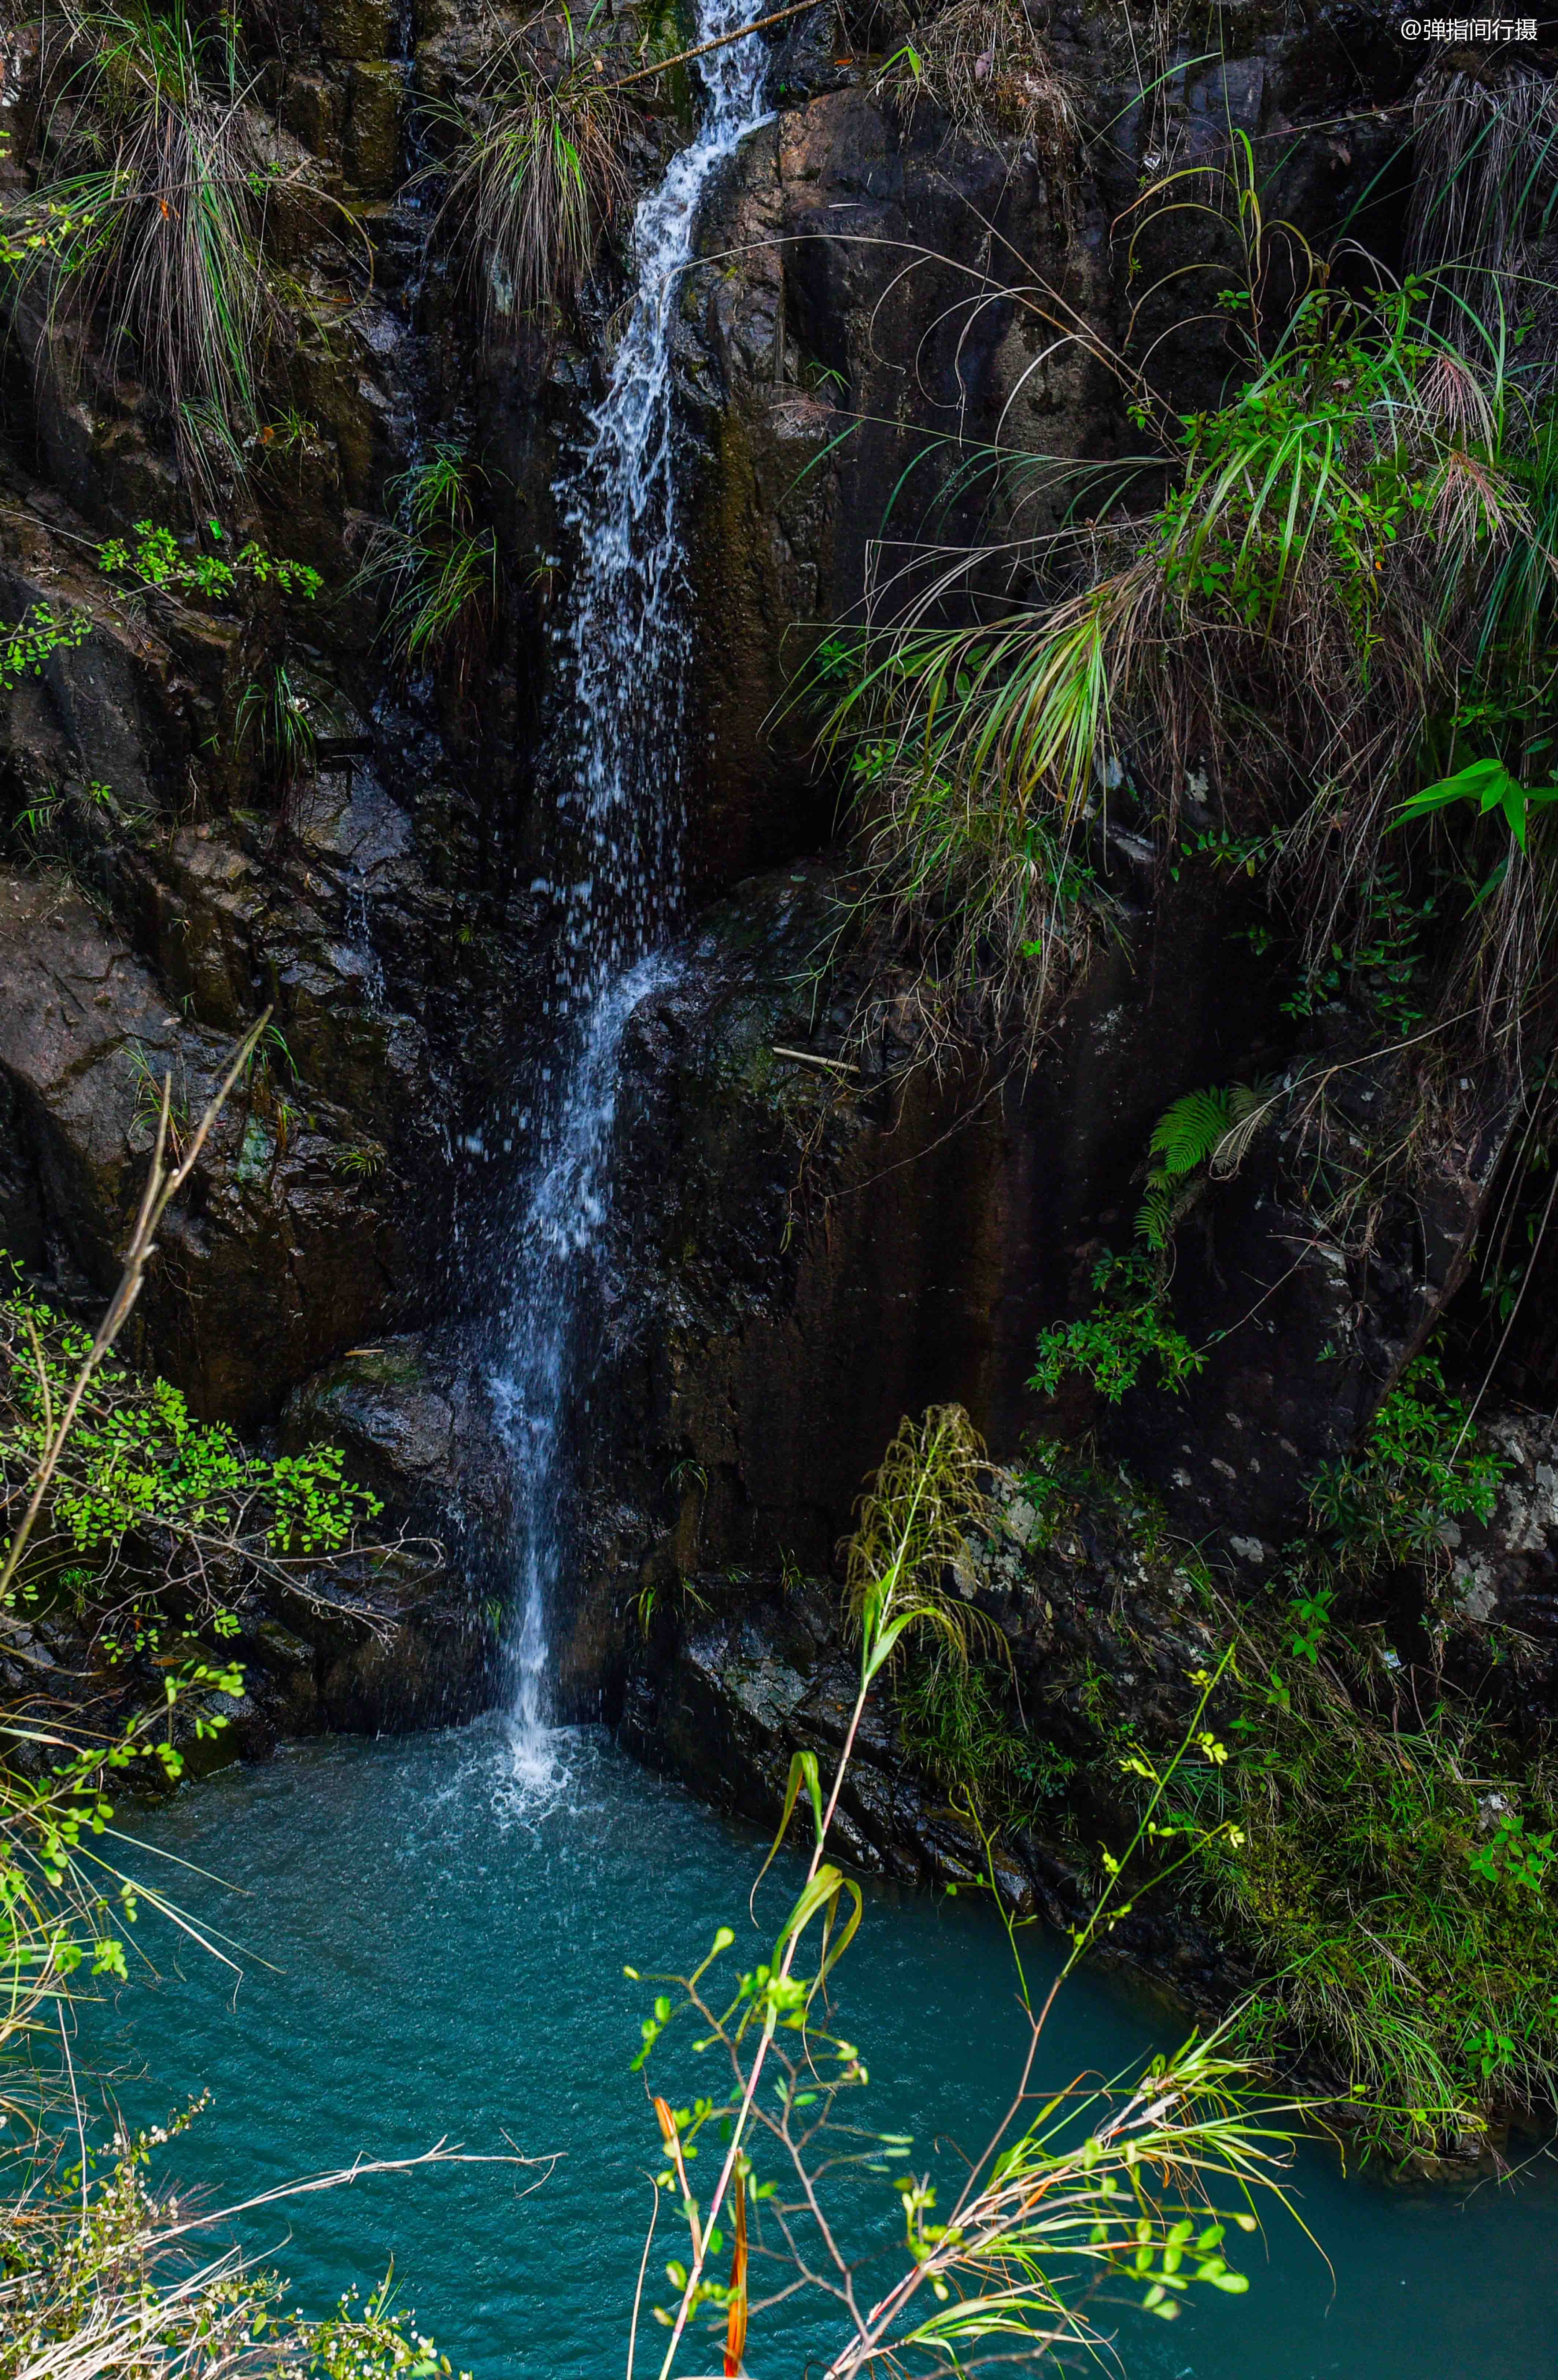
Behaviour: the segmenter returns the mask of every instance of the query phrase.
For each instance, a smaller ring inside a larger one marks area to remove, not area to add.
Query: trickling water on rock
[[[755,35],[715,51],[703,62],[708,98],[702,128],[639,207],[634,228],[637,287],[583,456],[559,496],[579,554],[567,618],[559,637],[570,674],[570,781],[561,805],[571,854],[555,1002],[556,1051],[537,1089],[539,1148],[523,1209],[514,1269],[493,1322],[491,1368],[494,1399],[514,1458],[517,1492],[503,1568],[517,1617],[509,1645],[517,1771],[540,1791],[554,1774],[546,1724],[547,1616],[565,1558],[574,1417],[588,1409],[580,1352],[611,1190],[609,1162],[621,1037],[635,1006],[668,972],[661,952],[679,908],[685,691],[694,633],[685,594],[669,325],[682,271],[692,256],[698,206],[712,172],[765,116],[761,97],[769,54]],[[701,0],[697,38],[711,41],[745,21],[747,0]]]

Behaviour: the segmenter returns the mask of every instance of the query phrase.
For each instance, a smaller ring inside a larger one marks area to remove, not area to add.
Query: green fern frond
[[[1214,1176],[1234,1172],[1259,1127],[1267,1104],[1263,1087],[1239,1084],[1200,1088],[1184,1094],[1161,1115],[1150,1141],[1150,1155],[1159,1160],[1147,1171],[1145,1198],[1135,1221],[1138,1238],[1150,1249],[1160,1254],[1167,1250],[1177,1224],[1204,1188],[1203,1166]]]
[[[1149,1175],[1146,1197],[1136,1218],[1136,1232],[1138,1239],[1150,1250],[1160,1254],[1166,1250],[1178,1217],[1177,1204],[1163,1175]]]
[[[1231,1088],[1202,1088],[1185,1093],[1163,1112],[1154,1128],[1150,1144],[1150,1155],[1161,1161],[1156,1170],[1169,1180],[1190,1172],[1210,1160],[1235,1120],[1234,1095],[1246,1087],[1236,1085]]]

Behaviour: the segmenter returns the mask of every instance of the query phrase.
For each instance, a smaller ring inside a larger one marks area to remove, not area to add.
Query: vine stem
[[[709,2205],[711,2229],[733,2178],[744,2131],[777,2021],[777,2010],[771,1998],[770,2012],[749,2073],[727,2154]],[[808,1886],[814,1878],[821,1862],[870,1688],[870,1672],[863,1674],[807,1874]],[[706,2234],[697,2246],[659,2378],[669,2380],[676,2352],[686,2326],[708,2252]],[[777,1982],[787,1980],[803,1928],[795,1928],[782,1957]]]
[[[912,1568],[911,1556],[927,1485],[923,1470],[915,1480],[893,1558],[881,1583],[873,1609],[862,1615],[862,1645],[859,1685],[807,1871],[806,1888],[814,1881],[822,1859],[870,1684],[909,1621],[907,1614],[893,1619],[895,1604]],[[729,2148],[710,2204],[709,2229],[712,2228],[736,2168],[743,2136],[779,2015],[773,1985],[787,1981],[804,1927],[793,1925],[775,1977],[770,1980],[768,2013],[734,2123]],[[670,2380],[675,2356],[689,2317],[708,2253],[707,2233],[700,2239],[694,2225],[692,2262],[658,2380]]]

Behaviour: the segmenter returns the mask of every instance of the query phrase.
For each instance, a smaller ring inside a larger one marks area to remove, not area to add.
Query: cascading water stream
[[[559,640],[570,680],[572,779],[563,807],[570,835],[570,881],[558,888],[566,913],[555,1001],[557,1051],[539,1087],[540,1145],[520,1223],[517,1261],[495,1331],[493,1391],[515,1459],[515,1506],[507,1549],[516,1626],[510,1644],[516,1766],[522,1787],[542,1788],[554,1774],[546,1695],[547,1619],[566,1555],[575,1407],[588,1410],[579,1349],[610,1195],[609,1158],[622,1034],[637,1004],[669,971],[662,952],[678,912],[681,886],[681,767],[688,666],[693,645],[679,516],[670,326],[682,271],[691,258],[698,207],[711,174],[767,115],[761,98],[770,55],[755,35],[713,51],[701,62],[708,97],[700,130],[638,209],[633,239],[638,281],[603,400],[590,416],[589,442],[577,469],[558,492],[579,556],[568,614]],[[698,40],[732,31],[750,15],[749,0],[700,0]]]

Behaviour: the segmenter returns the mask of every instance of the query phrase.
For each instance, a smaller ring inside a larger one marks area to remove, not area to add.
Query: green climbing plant
[[[168,525],[145,518],[135,524],[130,537],[104,540],[97,549],[100,569],[122,586],[223,603],[274,587],[282,594],[312,601],[323,587],[322,576],[309,565],[274,553],[252,539],[235,548],[220,519],[208,516],[195,532],[180,538]]]
[[[1045,1329],[1039,1340],[1036,1365],[1028,1385],[1041,1396],[1053,1397],[1068,1376],[1080,1376],[1110,1403],[1117,1403],[1148,1375],[1170,1390],[1178,1390],[1206,1365],[1206,1350],[1194,1347],[1173,1319],[1166,1279],[1159,1257],[1141,1248],[1102,1257],[1093,1268],[1091,1280],[1097,1301],[1088,1316]]]
[[[18,621],[0,630],[0,693],[11,691],[28,674],[39,675],[55,652],[76,649],[91,632],[91,622],[83,613],[61,609],[43,601],[30,605]]]

